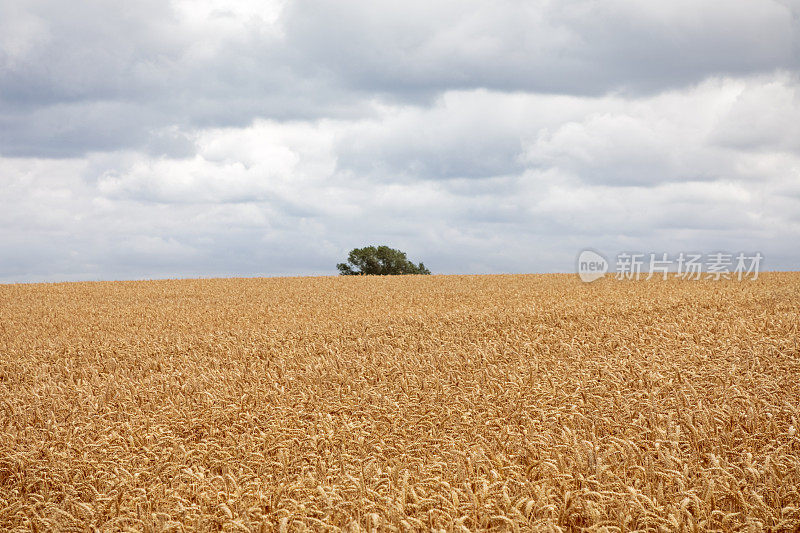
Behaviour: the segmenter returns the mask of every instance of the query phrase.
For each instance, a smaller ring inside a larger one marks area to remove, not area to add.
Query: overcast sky
[[[0,0],[0,282],[176,277],[332,274],[351,247],[383,243],[403,250],[436,273],[480,273],[573,271],[576,254],[587,246],[604,252],[761,251],[768,269],[800,268],[800,0],[356,1],[143,0],[127,1]]]

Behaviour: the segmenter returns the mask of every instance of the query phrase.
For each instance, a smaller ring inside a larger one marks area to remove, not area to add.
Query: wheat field
[[[800,273],[765,273],[757,281],[599,281],[589,285],[565,275],[356,277],[183,280],[15,285],[0,286],[0,529],[15,531],[759,531],[800,530],[800,331]]]

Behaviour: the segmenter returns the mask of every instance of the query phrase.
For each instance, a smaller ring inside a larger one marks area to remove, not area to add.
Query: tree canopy
[[[368,246],[363,248],[356,248],[350,251],[347,262],[336,264],[341,275],[400,275],[419,274],[428,275],[432,273],[421,262],[417,265],[408,260],[404,252],[385,246]]]

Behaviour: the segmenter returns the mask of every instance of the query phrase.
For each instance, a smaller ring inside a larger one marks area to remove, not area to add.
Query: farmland
[[[600,281],[587,285],[568,275],[351,277],[180,280],[16,285],[0,286],[0,530],[398,531],[651,530],[798,530],[800,522],[800,273],[765,273],[755,281]]]

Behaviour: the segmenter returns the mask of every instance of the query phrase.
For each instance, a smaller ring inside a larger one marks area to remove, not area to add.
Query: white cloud
[[[263,2],[82,3],[75,6],[42,1],[20,4],[0,0],[0,281],[170,276],[331,273],[350,247],[382,242],[401,248],[437,272],[494,272],[570,270],[577,250],[588,245],[603,250],[760,250],[776,268],[797,268],[800,231],[800,117],[797,7],[792,3],[754,2],[735,10],[720,2],[443,2],[439,3]]]

